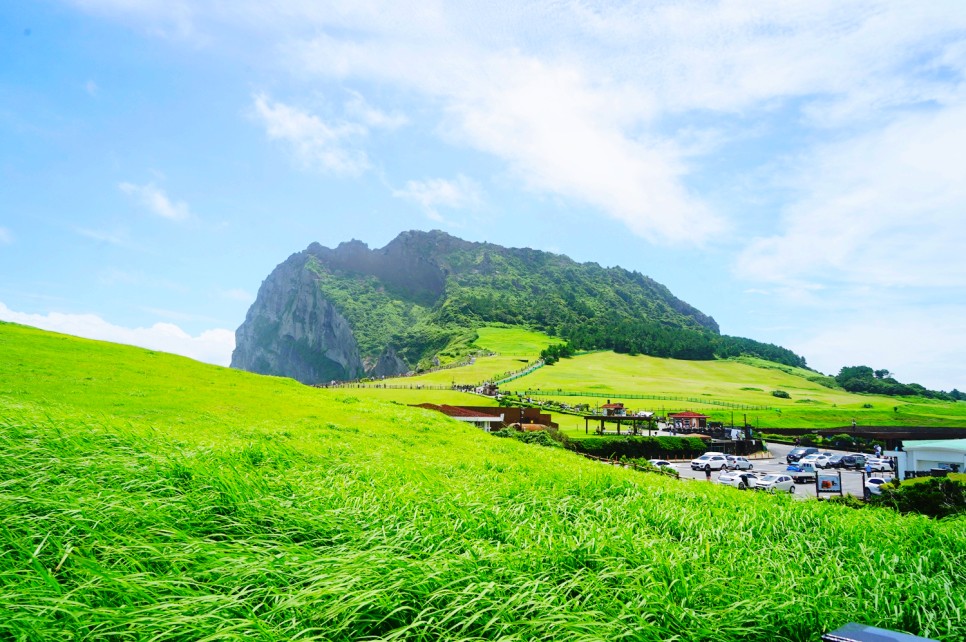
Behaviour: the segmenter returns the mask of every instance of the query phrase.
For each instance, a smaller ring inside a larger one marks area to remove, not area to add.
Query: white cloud
[[[13,243],[14,238],[12,232],[6,228],[0,227],[0,245],[8,245]]]
[[[166,219],[174,221],[184,221],[190,217],[190,212],[187,204],[182,201],[173,202],[164,191],[152,183],[137,185],[123,181],[117,186],[121,191],[134,199],[151,213]]]
[[[272,140],[279,140],[291,145],[300,163],[306,168],[339,175],[358,175],[370,167],[366,152],[357,146],[357,140],[367,134],[366,128],[356,123],[347,122],[327,123],[316,115],[268,98],[265,94],[256,94],[254,98],[255,113],[265,126],[268,137]]]
[[[687,170],[685,155],[673,141],[654,135],[643,136],[641,129],[655,116],[652,97],[644,90],[591,75],[574,62],[548,62],[516,52],[494,54],[456,49],[445,54],[416,44],[409,48],[390,41],[381,48],[321,37],[293,49],[299,65],[321,74],[353,73],[364,78],[373,77],[415,88],[442,102],[445,115],[442,131],[448,140],[483,150],[505,160],[517,176],[531,189],[566,196],[591,205],[624,223],[636,234],[654,240],[676,239],[699,243],[724,229],[723,221],[683,185]]]
[[[839,319],[815,329],[802,339],[789,341],[789,347],[806,357],[810,366],[824,372],[835,375],[842,366],[864,365],[892,370],[898,380],[907,383],[919,383],[931,389],[966,388],[966,311],[966,307],[959,305],[920,313],[885,309],[845,319]]]
[[[472,208],[478,206],[482,199],[481,195],[482,191],[478,183],[460,173],[454,181],[438,178],[421,181],[409,180],[401,190],[392,190],[395,197],[411,201],[421,205],[431,219],[441,222],[442,218],[438,211],[440,207],[455,209]]]
[[[673,119],[709,115],[730,118],[712,138],[726,138],[756,124],[756,117],[789,108],[796,112],[789,117],[813,128],[886,122],[891,109],[933,102],[947,104],[951,76],[966,70],[962,37],[966,16],[959,0],[920,2],[885,0],[788,0],[777,4],[746,0],[635,3],[523,2],[499,6],[414,2],[360,3],[290,1],[270,4],[251,0],[230,3],[133,3],[128,0],[81,0],[90,9],[137,19],[158,29],[176,23],[184,30],[255,46],[281,71],[302,82],[317,77],[342,84],[382,82],[444,114],[440,129],[450,141],[487,152],[503,160],[529,188],[583,202],[622,222],[637,235],[657,241],[718,239],[729,226],[689,185],[696,155],[705,157],[712,149],[692,148],[687,124],[679,129]],[[369,158],[354,141],[366,127],[399,126],[404,118],[357,100],[345,106],[356,123],[332,122],[261,96],[255,104],[272,137],[289,142],[304,164],[334,173],[355,174],[369,167]]]
[[[85,91],[92,97],[96,97],[99,91],[98,85],[92,80],[88,80],[84,86]]]
[[[822,146],[803,160],[790,181],[800,197],[785,208],[781,234],[754,240],[740,258],[737,273],[753,280],[778,282],[817,281],[885,287],[966,287],[966,262],[961,247],[966,234],[966,185],[962,173],[962,150],[966,148],[966,102],[954,108],[913,114],[900,119],[888,127],[835,144]]]
[[[395,111],[388,113],[371,106],[359,92],[350,91],[351,99],[346,102],[345,108],[347,113],[353,116],[359,121],[370,127],[390,129],[396,129],[409,123],[409,119],[405,115]]]
[[[0,319],[44,329],[87,338],[132,345],[181,355],[217,365],[229,366],[234,344],[234,332],[219,328],[207,330],[196,336],[191,336],[175,324],[167,323],[157,323],[148,328],[127,328],[111,324],[100,317],[92,314],[68,314],[52,312],[44,315],[14,312],[0,302]]]

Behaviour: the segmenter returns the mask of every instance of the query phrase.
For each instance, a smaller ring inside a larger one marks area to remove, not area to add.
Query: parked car
[[[730,471],[725,470],[720,473],[717,479],[718,483],[732,486],[742,490],[755,487],[757,483],[757,474],[749,471],[742,471],[738,470]]]
[[[648,461],[652,466],[659,467],[668,467],[668,468],[672,467],[672,463],[666,460],[654,459],[649,459]]]
[[[813,447],[798,447],[789,452],[786,457],[786,462],[790,464],[798,461],[805,456],[815,453],[818,453],[818,449]]]
[[[861,469],[865,467],[866,460],[866,456],[861,454],[854,453],[845,455],[842,459],[842,468]]]
[[[838,454],[834,454],[829,457],[827,465],[832,468],[843,468],[842,459],[846,456],[840,453]]]
[[[808,463],[813,465],[817,468],[824,468],[827,466],[828,458],[825,454],[813,453],[801,458],[798,463],[803,464]]]
[[[738,456],[726,455],[727,467],[734,470],[750,470],[753,468],[753,464],[746,458],[742,456]]]
[[[872,495],[879,495],[882,493],[881,486],[889,481],[881,477],[870,477],[865,481],[864,496],[865,500],[868,501]]]
[[[763,476],[757,479],[755,489],[771,492],[784,491],[791,493],[795,493],[795,487],[793,479],[789,475],[772,473]]]
[[[725,455],[721,453],[708,452],[698,458],[692,460],[690,463],[692,470],[720,470],[727,467],[727,460]]]
[[[866,460],[866,467],[874,471],[880,472],[891,471],[892,467],[890,459],[871,457]]]

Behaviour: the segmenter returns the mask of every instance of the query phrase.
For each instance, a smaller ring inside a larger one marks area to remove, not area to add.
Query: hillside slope
[[[308,388],[289,380],[252,375],[145,350],[72,338],[0,323],[0,528],[0,639],[332,639],[461,640],[474,639],[805,640],[852,620],[942,639],[955,639],[966,626],[966,533],[961,520],[939,521],[725,489],[698,482],[683,482],[588,462],[564,451],[500,440],[426,410],[363,401],[349,393]],[[707,569],[728,569],[725,582]],[[790,580],[788,559],[801,571]]]
[[[573,342],[575,346],[708,360],[716,353],[727,356],[752,349],[764,356],[804,364],[801,358],[784,349],[734,337],[720,337],[716,321],[673,295],[666,287],[637,272],[577,262],[560,255],[529,249],[506,248],[491,244],[467,242],[439,231],[402,233],[384,248],[373,250],[355,240],[330,249],[315,243],[281,263],[263,284],[238,333],[231,366],[255,372],[290,376],[306,383],[400,374],[436,363],[446,348],[464,354],[477,328],[490,322],[532,327]]]

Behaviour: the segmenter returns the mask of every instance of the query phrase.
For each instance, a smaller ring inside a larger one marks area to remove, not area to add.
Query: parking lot
[[[787,464],[785,457],[794,446],[782,444],[768,444],[768,449],[771,456],[767,458],[748,457],[753,465],[753,471],[761,473],[786,473]],[[843,492],[862,498],[864,490],[864,476],[863,471],[840,470],[841,475]],[[689,462],[676,462],[672,465],[679,473],[681,479],[688,479],[697,480],[704,483],[706,479],[704,470],[695,471],[690,468]],[[803,484],[795,483],[795,496],[801,498],[816,498],[816,488],[814,483],[807,483]],[[882,477],[888,480],[892,478],[892,473],[873,472],[873,476]],[[712,484],[717,478],[719,471],[712,471]],[[836,469],[829,469],[830,472],[836,472]],[[823,497],[832,495],[822,493]],[[843,451],[829,450],[834,453]]]

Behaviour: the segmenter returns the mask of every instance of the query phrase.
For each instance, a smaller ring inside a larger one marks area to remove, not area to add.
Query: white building
[[[945,465],[955,465],[958,472],[966,472],[966,439],[950,439],[948,440],[907,440],[903,442],[903,449],[906,454],[906,469],[912,471],[925,471]]]

